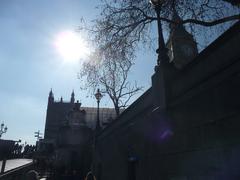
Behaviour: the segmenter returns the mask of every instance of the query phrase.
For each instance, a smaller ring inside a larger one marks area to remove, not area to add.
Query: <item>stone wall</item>
[[[240,179],[240,124],[239,120],[240,114],[240,52],[239,47],[240,43],[240,23],[237,23],[197,56],[196,59],[182,70],[172,70],[171,63],[152,76],[152,87],[135,102],[114,122],[108,127],[97,137],[94,162],[94,171],[98,179],[107,180],[155,180],[159,179],[174,180],[191,180]]]

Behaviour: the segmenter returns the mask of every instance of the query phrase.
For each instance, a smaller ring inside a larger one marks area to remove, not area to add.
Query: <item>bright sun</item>
[[[55,46],[58,52],[63,57],[64,61],[69,62],[77,61],[81,58],[85,58],[90,53],[90,49],[87,47],[87,43],[84,40],[80,35],[71,31],[66,31],[59,33],[56,37],[55,42]]]

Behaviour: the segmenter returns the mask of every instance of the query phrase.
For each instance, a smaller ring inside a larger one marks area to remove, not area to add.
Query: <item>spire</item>
[[[170,23],[169,28],[170,26],[170,33],[173,33],[175,31],[187,32],[184,27],[183,24],[181,24],[182,19],[181,18],[178,14],[176,10],[174,8],[173,10],[172,21],[176,22],[174,23]]]
[[[74,103],[75,101],[75,96],[74,89],[71,94],[71,101],[69,102]]]
[[[49,103],[53,103],[54,101],[54,96],[52,91],[52,87],[49,93],[48,102]]]
[[[49,96],[53,96],[52,87],[49,93]]]
[[[172,20],[173,20],[177,22],[183,21],[182,20],[178,14],[175,8],[173,9],[173,13]]]
[[[60,101],[62,104],[63,100],[62,95]]]

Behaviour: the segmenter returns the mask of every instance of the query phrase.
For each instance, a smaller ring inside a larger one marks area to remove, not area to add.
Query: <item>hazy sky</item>
[[[85,60],[83,56],[80,61],[67,61],[65,57],[57,50],[56,45],[60,42],[65,49],[69,49],[66,45],[65,41],[59,40],[59,35],[68,32],[75,32],[83,17],[87,24],[98,15],[98,11],[95,7],[101,2],[98,0],[0,0],[0,20],[1,24],[0,33],[0,80],[1,82],[0,95],[1,102],[0,107],[0,123],[3,122],[8,126],[8,132],[3,135],[3,139],[10,139],[15,140],[22,139],[23,142],[34,143],[34,132],[39,130],[44,133],[48,94],[52,87],[55,100],[60,100],[61,95],[64,101],[69,101],[72,90],[75,90],[76,97],[82,104],[82,106],[96,106],[96,101],[91,94],[80,90],[81,84],[77,77],[77,75],[80,70],[80,62]],[[156,54],[152,51],[143,48],[137,53],[136,62],[130,73],[130,81],[137,81],[146,90],[151,84],[151,77],[156,61]],[[101,106],[112,107],[111,102],[105,95],[101,102]],[[79,32],[76,36],[82,40],[87,37]],[[85,48],[80,44],[78,48],[81,53]],[[198,41],[200,49],[204,43]],[[78,42],[74,43],[78,46]],[[74,48],[70,48],[71,49],[79,50]]]
[[[82,102],[82,106],[96,106],[96,101],[92,97],[86,98],[89,94],[80,90],[81,83],[77,78],[77,74],[80,69],[80,66],[77,61],[65,61],[62,56],[58,53],[54,44],[58,34],[67,31],[74,31],[79,24],[82,17],[87,21],[94,19],[97,14],[97,12],[94,6],[100,2],[96,0],[34,0],[0,0],[0,19],[1,23],[0,34],[0,80],[1,82],[0,95],[1,102],[0,107],[0,123],[3,122],[8,126],[8,132],[1,138],[16,140],[21,139],[30,143],[34,143],[34,132],[39,130],[43,133],[45,123],[48,93],[52,87],[54,95],[57,100],[62,96],[65,101],[69,101],[72,89],[75,89],[76,98]],[[149,55],[153,52],[139,52],[136,64],[132,70],[130,79],[137,81],[147,89],[150,85],[156,57]],[[112,106],[110,102],[105,96],[100,104],[103,106]]]

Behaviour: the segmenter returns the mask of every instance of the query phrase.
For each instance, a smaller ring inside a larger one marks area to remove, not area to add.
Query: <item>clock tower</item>
[[[169,40],[168,40],[166,45],[169,51],[168,52],[169,59],[174,65],[177,69],[181,69],[191,61],[198,53],[197,44],[194,39],[192,35],[188,32],[187,32],[185,28],[182,24],[176,24],[170,24],[170,31]],[[178,15],[176,11],[173,13],[173,17],[172,20],[176,22],[180,22],[182,21],[181,19]]]

